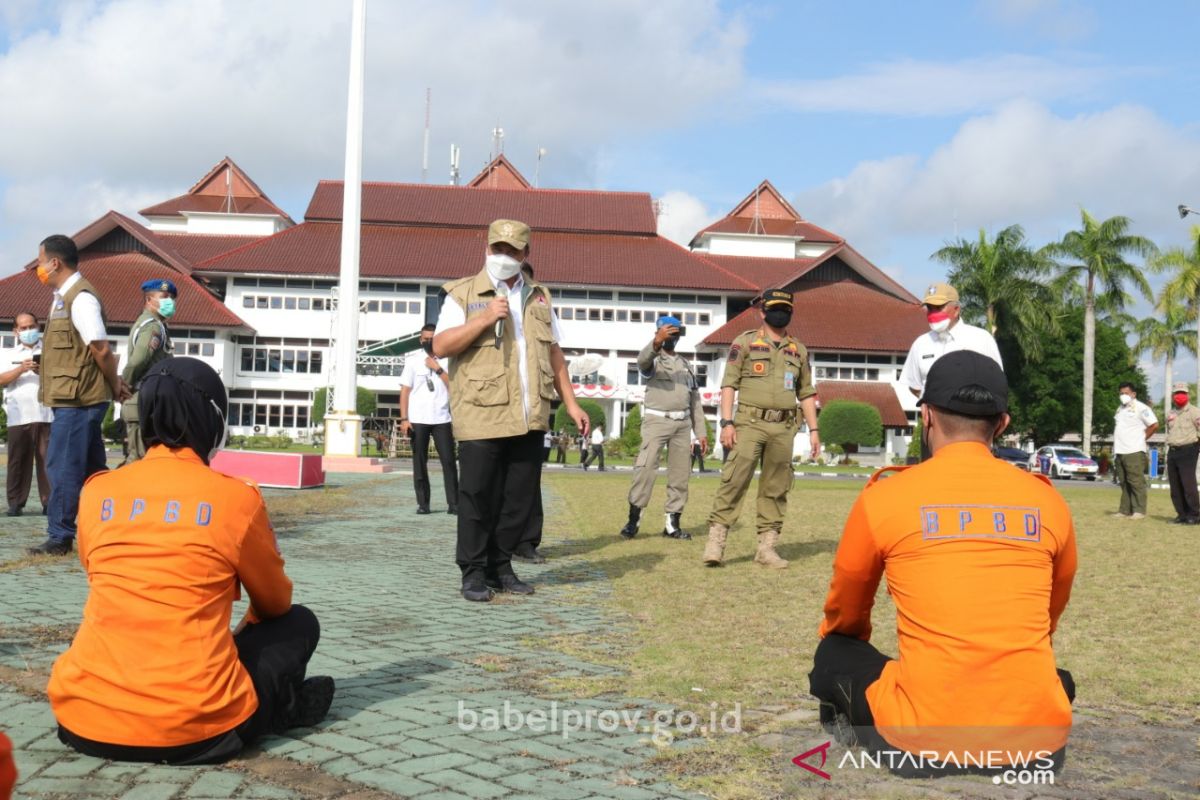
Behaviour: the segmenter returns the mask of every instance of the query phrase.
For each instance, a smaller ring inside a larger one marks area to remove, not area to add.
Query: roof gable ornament
[[[501,152],[490,162],[466,186],[473,188],[511,189],[532,189],[531,184]]]

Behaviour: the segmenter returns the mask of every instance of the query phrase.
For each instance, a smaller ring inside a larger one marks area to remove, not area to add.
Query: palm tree
[[[1083,450],[1090,453],[1093,408],[1095,329],[1097,305],[1113,314],[1122,310],[1127,299],[1124,286],[1131,284],[1148,300],[1152,299],[1150,287],[1140,269],[1126,260],[1130,254],[1150,258],[1157,254],[1157,248],[1150,240],[1129,233],[1130,219],[1123,216],[1116,216],[1100,221],[1081,208],[1082,228],[1067,232],[1060,242],[1048,244],[1043,249],[1043,254],[1058,261],[1061,281],[1078,285],[1082,277],[1084,306],[1083,405]]]
[[[985,230],[980,229],[977,242],[961,238],[937,250],[930,258],[951,266],[946,280],[958,290],[965,312],[976,321],[984,324],[994,337],[1003,332],[1011,333],[1031,361],[1040,360],[1044,338],[1057,332],[1057,318],[1046,311],[1056,305],[1054,293],[1047,285],[1052,263],[1026,243],[1024,231],[1020,225],[1012,225],[1002,230],[990,241]]]
[[[1155,260],[1156,268],[1172,273],[1163,290],[1163,302],[1178,303],[1185,304],[1192,318],[1197,321],[1197,339],[1192,343],[1197,356],[1197,381],[1200,385],[1200,226],[1193,226],[1191,230],[1192,246],[1186,250],[1182,248],[1171,248]]]
[[[1136,326],[1137,341],[1136,348],[1138,352],[1148,352],[1154,360],[1164,360],[1164,420],[1169,413],[1174,361],[1180,349],[1186,349],[1195,345],[1197,334],[1191,326],[1194,313],[1185,306],[1172,300],[1165,290],[1156,307],[1157,315],[1140,320]]]

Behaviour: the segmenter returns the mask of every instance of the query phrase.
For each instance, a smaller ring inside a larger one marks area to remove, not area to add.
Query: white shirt
[[[1130,403],[1119,407],[1114,417],[1114,428],[1113,451],[1114,455],[1124,455],[1147,451],[1146,434],[1146,427],[1157,423],[1158,419],[1151,408],[1135,398]]]
[[[40,380],[39,375],[31,371],[23,373],[5,387],[3,391],[5,412],[9,427],[40,422],[48,423],[53,420],[53,411],[38,401]],[[41,352],[40,344],[30,348],[18,343],[15,347],[0,351],[0,373],[7,372],[22,362]]]
[[[432,425],[450,423],[449,394],[445,381],[425,364],[425,352],[421,350],[406,357],[400,380],[400,385],[411,389],[408,400],[408,420],[415,424]],[[439,365],[444,371],[446,368],[445,360],[439,360]]]
[[[968,324],[960,320],[947,331],[941,334],[931,331],[918,337],[912,344],[902,370],[901,381],[910,388],[919,391],[923,390],[929,370],[936,360],[947,353],[962,350],[972,351],[990,357],[1003,369],[1003,363],[996,343],[989,331]]]
[[[523,332],[523,304],[520,300],[524,287],[523,274],[518,274],[517,280],[508,290],[510,295],[509,308],[509,316],[505,321],[505,325],[511,325],[517,346],[519,361],[519,373],[526,420],[528,420],[530,409],[528,385],[528,371],[526,359],[526,344]],[[442,304],[435,330],[435,335],[449,329],[461,326],[466,322],[465,310],[452,298],[448,296]],[[551,313],[552,337],[555,344],[561,341],[561,333],[556,313]],[[499,287],[500,282],[489,276],[495,286]]]
[[[594,445],[602,445],[604,442],[604,437],[602,428],[598,427],[591,432],[591,443]]]
[[[71,317],[73,325],[86,345],[98,341],[104,341],[108,339],[98,299],[88,291],[76,296],[71,309]],[[64,296],[74,284],[81,280],[81,274],[76,271],[54,294],[52,311],[62,308]]]

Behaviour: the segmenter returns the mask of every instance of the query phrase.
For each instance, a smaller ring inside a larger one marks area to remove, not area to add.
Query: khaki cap
[[[959,295],[956,289],[948,284],[944,283],[936,283],[929,286],[926,292],[923,300],[923,304],[937,306],[959,302]]]
[[[487,241],[488,245],[504,242],[518,249],[524,250],[529,246],[530,227],[526,224],[515,220],[499,219],[494,221],[489,225]]]
[[[1178,392],[1190,393],[1189,385],[1185,382],[1177,382],[1173,384],[1172,393]]]

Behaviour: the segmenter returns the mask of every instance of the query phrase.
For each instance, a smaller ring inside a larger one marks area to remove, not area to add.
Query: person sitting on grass
[[[1068,505],[1047,479],[1017,470],[991,454],[991,443],[1008,426],[1006,378],[995,360],[968,350],[943,355],[930,369],[919,404],[932,458],[913,468],[878,472],[859,496],[848,517],[836,555],[809,687],[820,702],[822,724],[842,742],[888,752],[893,771],[913,776],[1020,767],[1042,770],[1061,767],[1071,726],[1074,683],[1068,671],[1057,670],[1051,638],[1068,601],[1076,567],[1075,531]],[[871,609],[882,574],[896,608],[899,659],[886,657],[871,645]]]
[[[61,741],[81,753],[105,759],[191,765],[224,762],[261,736],[321,722],[331,705],[335,682],[327,676],[305,679],[306,668],[319,640],[319,623],[311,610],[292,603],[292,583],[286,575],[262,494],[253,484],[217,473],[208,465],[226,437],[227,393],[216,371],[198,359],[180,357],[159,362],[144,376],[138,400],[146,457],[114,471],[95,474],[83,487],[79,513],[79,556],[88,577],[89,592],[80,627],[69,649],[55,662],[47,690]],[[249,593],[249,609],[235,631],[230,630],[232,609],[243,585]]]

